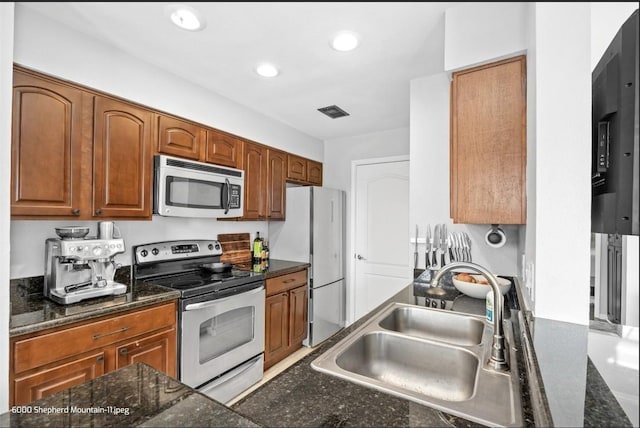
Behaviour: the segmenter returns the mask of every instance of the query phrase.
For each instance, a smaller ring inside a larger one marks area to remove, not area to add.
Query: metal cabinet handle
[[[126,355],[128,353],[128,349],[126,348],[121,348],[119,351],[120,354],[122,355]]]
[[[100,356],[98,356],[96,360],[99,363],[103,363],[104,361],[104,356],[102,355]]]
[[[101,334],[97,334],[93,335],[93,339],[96,340],[100,339],[100,338],[116,334],[129,330],[130,327],[126,326],[121,328],[120,329],[109,333]]]
[[[102,209],[100,208],[99,207],[96,211],[96,215],[102,215]]]
[[[72,210],[72,214],[77,216],[80,215],[80,209],[76,208]]]
[[[287,283],[294,282],[295,280],[295,278],[289,278],[291,279],[284,280],[283,283]]]

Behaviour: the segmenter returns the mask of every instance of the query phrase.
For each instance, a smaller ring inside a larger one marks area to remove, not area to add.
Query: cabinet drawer
[[[175,303],[171,303],[160,306],[139,310],[110,318],[61,330],[22,340],[17,340],[14,344],[14,373],[19,373],[32,368],[37,367],[71,356],[85,352],[165,327],[176,325],[176,310]]]
[[[271,295],[294,288],[307,283],[307,271],[305,268],[304,270],[280,276],[274,278],[270,278],[266,280],[266,295]]]

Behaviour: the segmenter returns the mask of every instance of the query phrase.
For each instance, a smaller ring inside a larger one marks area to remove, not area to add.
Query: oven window
[[[225,184],[212,181],[207,181],[180,177],[166,176],[166,204],[172,206],[198,208],[222,208],[222,189]]]
[[[251,306],[234,309],[211,318],[200,324],[199,357],[200,364],[202,364],[243,345],[252,341],[255,335],[254,326],[255,308]]]

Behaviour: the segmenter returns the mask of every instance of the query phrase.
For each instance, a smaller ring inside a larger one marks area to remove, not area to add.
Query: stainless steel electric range
[[[132,276],[134,281],[143,281],[179,290],[178,372],[180,381],[221,402],[226,403],[245,390],[262,379],[264,356],[265,294],[263,274],[234,268],[231,264],[221,263],[222,247],[217,240],[179,240],[153,243],[135,246],[133,250]]]

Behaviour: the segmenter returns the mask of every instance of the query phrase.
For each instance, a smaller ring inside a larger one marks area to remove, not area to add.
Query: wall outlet
[[[532,303],[534,299],[535,294],[534,291],[535,283],[534,279],[535,271],[533,262],[528,262],[526,265],[524,279],[525,283],[525,287],[527,290]]]

